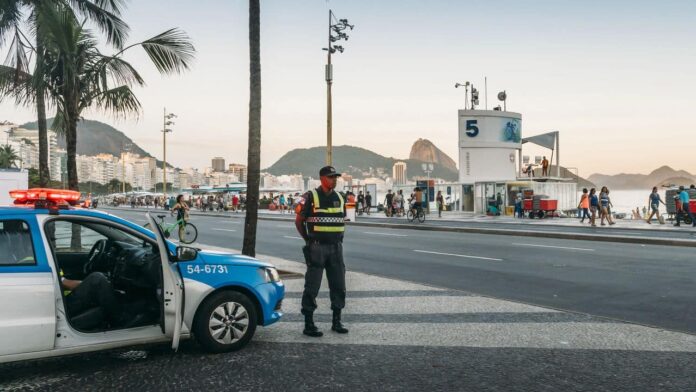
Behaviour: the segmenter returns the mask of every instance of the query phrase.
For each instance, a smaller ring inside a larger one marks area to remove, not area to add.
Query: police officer
[[[334,190],[336,186],[337,178],[341,175],[331,166],[325,166],[320,171],[321,186],[306,193],[298,205],[296,211],[296,228],[306,243],[303,250],[307,267],[304,290],[302,298],[302,313],[305,319],[304,334],[313,337],[320,337],[324,334],[314,325],[313,314],[317,307],[316,298],[320,289],[323,272],[326,271],[330,292],[331,308],[333,312],[331,329],[338,333],[344,334],[349,332],[341,323],[341,311],[345,305],[346,288],[345,283],[345,266],[343,261],[342,246],[345,224],[345,202],[343,196]]]

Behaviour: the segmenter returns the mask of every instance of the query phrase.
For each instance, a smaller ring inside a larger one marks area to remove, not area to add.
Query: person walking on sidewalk
[[[652,217],[656,215],[657,219],[661,222],[661,218],[659,212],[659,204],[661,203],[665,205],[664,201],[662,200],[657,187],[653,187],[651,194],[649,196],[649,203],[651,211],[650,215],[648,216],[646,220],[648,224],[651,224]]]
[[[596,226],[596,218],[599,206],[599,200],[596,194],[596,192],[595,188],[591,188],[589,193],[590,203],[590,208],[591,214],[590,223],[593,227]]]
[[[357,197],[357,211],[358,211],[362,214],[364,211],[365,202],[365,198],[363,192],[364,191],[359,191],[359,193]]]
[[[602,226],[605,226],[604,220],[606,219],[610,226],[614,224],[609,213],[610,203],[608,188],[605,185],[601,190],[599,198],[600,198],[600,204],[601,208],[600,217],[600,222]]]
[[[587,188],[583,188],[581,197],[580,202],[578,206],[582,213],[582,216],[580,222],[583,223],[585,218],[588,218],[588,220],[592,220],[591,219],[589,214],[590,200]]]
[[[331,330],[341,334],[349,333],[341,321],[341,312],[345,305],[346,290],[342,243],[345,229],[345,204],[343,196],[335,191],[338,174],[332,166],[325,166],[320,171],[321,186],[306,193],[296,211],[297,213],[295,222],[296,228],[306,243],[303,249],[307,270],[305,276],[305,283],[301,303],[301,310],[305,320],[304,334],[311,337],[320,337],[324,334],[314,325],[313,314],[317,307],[316,298],[320,289],[322,277],[325,269],[327,277],[330,293],[331,308],[333,313]]]
[[[365,208],[368,216],[369,214],[370,216],[370,211],[372,204],[372,197],[369,191],[367,191],[365,197]]]
[[[393,216],[394,212],[392,206],[393,208],[393,202],[394,194],[392,194],[391,190],[388,190],[388,192],[385,197],[384,206],[386,211],[386,215],[389,217]]]
[[[677,221],[673,226],[680,226],[681,219],[687,220],[681,216],[687,216],[690,218],[693,227],[696,227],[696,222],[693,215],[690,210],[689,202],[690,198],[688,193],[684,186],[679,187],[680,192],[678,196],[678,201],[680,205],[677,215]]]
[[[444,198],[441,191],[438,191],[436,198],[437,205],[438,211],[438,217],[441,218],[443,209],[444,209]]]

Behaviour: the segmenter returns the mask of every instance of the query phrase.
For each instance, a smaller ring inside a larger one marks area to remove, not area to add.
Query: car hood
[[[258,259],[243,255],[216,251],[212,250],[202,250],[198,252],[200,257],[206,264],[218,264],[233,265],[259,267],[273,267],[272,264],[258,260]]]

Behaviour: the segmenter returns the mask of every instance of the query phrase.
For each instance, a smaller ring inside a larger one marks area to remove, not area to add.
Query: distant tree
[[[260,54],[260,0],[249,0],[249,38],[250,60],[250,93],[248,127],[248,160],[246,213],[242,253],[249,256],[255,256],[255,252],[259,199],[260,171],[261,129],[261,77]]]
[[[16,168],[17,166],[16,162],[20,160],[20,158],[10,144],[6,145],[0,146],[0,168],[6,169],[11,168]]]

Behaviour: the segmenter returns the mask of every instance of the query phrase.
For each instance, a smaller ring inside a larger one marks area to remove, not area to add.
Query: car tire
[[[234,291],[221,291],[206,299],[200,306],[194,319],[193,328],[194,335],[199,344],[209,352],[218,353],[235,351],[244,347],[253,337],[257,324],[257,311],[252,301],[245,294]],[[246,328],[242,327],[246,322]]]

